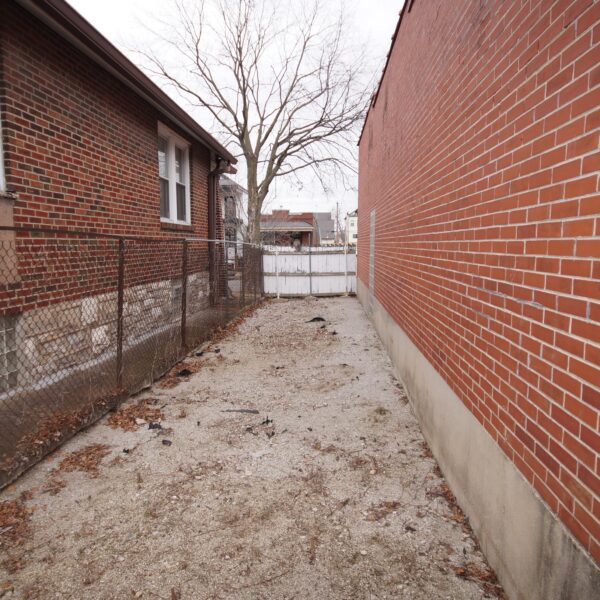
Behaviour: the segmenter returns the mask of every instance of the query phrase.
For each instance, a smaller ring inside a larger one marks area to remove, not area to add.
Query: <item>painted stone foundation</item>
[[[19,374],[27,373],[27,381],[18,381],[18,386],[34,384],[45,377],[59,376],[61,372],[90,361],[99,360],[108,352],[114,352],[116,348],[117,322],[117,291],[94,296],[90,296],[29,311],[17,317],[16,326],[16,349]],[[173,279],[127,288],[124,293],[123,316],[124,344],[130,346],[154,330],[178,324],[181,318],[181,279]],[[207,272],[188,276],[187,297],[187,313],[190,320],[209,306],[209,280]]]
[[[510,598],[516,600],[577,600],[599,598],[600,568],[571,536],[506,456],[398,325],[359,279],[358,296],[374,324],[406,389],[424,435],[461,506],[469,518],[483,550]]]

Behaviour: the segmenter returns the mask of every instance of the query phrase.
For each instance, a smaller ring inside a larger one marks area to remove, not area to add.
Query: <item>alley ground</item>
[[[502,596],[421,435],[401,385],[395,380],[389,360],[356,298],[270,302],[241,324],[237,331],[176,368],[173,374],[79,435],[0,494],[0,515],[10,524],[0,528],[0,598],[121,599],[136,598],[187,599],[476,599]]]

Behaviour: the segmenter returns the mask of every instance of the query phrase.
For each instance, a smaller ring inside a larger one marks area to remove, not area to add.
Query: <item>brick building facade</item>
[[[9,341],[0,347],[0,393],[20,388],[12,376],[14,365],[29,376],[29,381],[100,358],[113,347],[117,333],[116,310],[119,269],[119,241],[109,236],[123,235],[143,238],[124,245],[124,330],[129,340],[148,334],[149,323],[160,329],[180,320],[182,288],[182,238],[222,238],[218,191],[218,174],[229,169],[236,159],[144,75],[63,0],[11,0],[0,4],[0,225],[57,230],[57,234],[0,230],[0,337]],[[209,304],[211,259],[208,243],[196,241],[189,245],[187,289],[188,311],[201,311]]]
[[[319,245],[319,239],[318,230],[315,213],[309,212],[291,212],[286,209],[275,209],[269,214],[261,214],[261,238],[264,244],[275,245],[290,246],[296,243],[300,246]]]
[[[372,315],[410,394],[425,434],[511,598],[584,598],[598,593],[600,549],[600,156],[600,2],[592,0],[478,1],[406,0],[379,88],[372,102],[360,141],[358,258],[359,296]]]

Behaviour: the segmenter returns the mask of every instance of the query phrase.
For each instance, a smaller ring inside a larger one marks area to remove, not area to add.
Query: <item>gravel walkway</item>
[[[0,532],[0,597],[42,599],[259,599],[296,600],[412,598],[417,599],[476,599],[502,597],[460,510],[456,507],[419,430],[401,385],[393,376],[391,364],[358,301],[350,298],[271,302],[247,319],[234,334],[177,368],[196,372],[186,377],[171,376],[124,405],[124,412],[113,414],[79,435],[0,494],[0,513],[12,510],[17,516],[13,530]],[[160,428],[149,429],[148,421],[160,419]],[[318,316],[326,321],[308,322]]]

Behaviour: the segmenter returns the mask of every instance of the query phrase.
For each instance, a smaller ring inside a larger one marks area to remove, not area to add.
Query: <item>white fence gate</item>
[[[352,294],[356,294],[356,253],[354,249],[342,248],[310,248],[299,251],[294,251],[287,247],[280,250],[270,250],[263,252],[264,294],[276,297],[318,295],[326,296]]]

